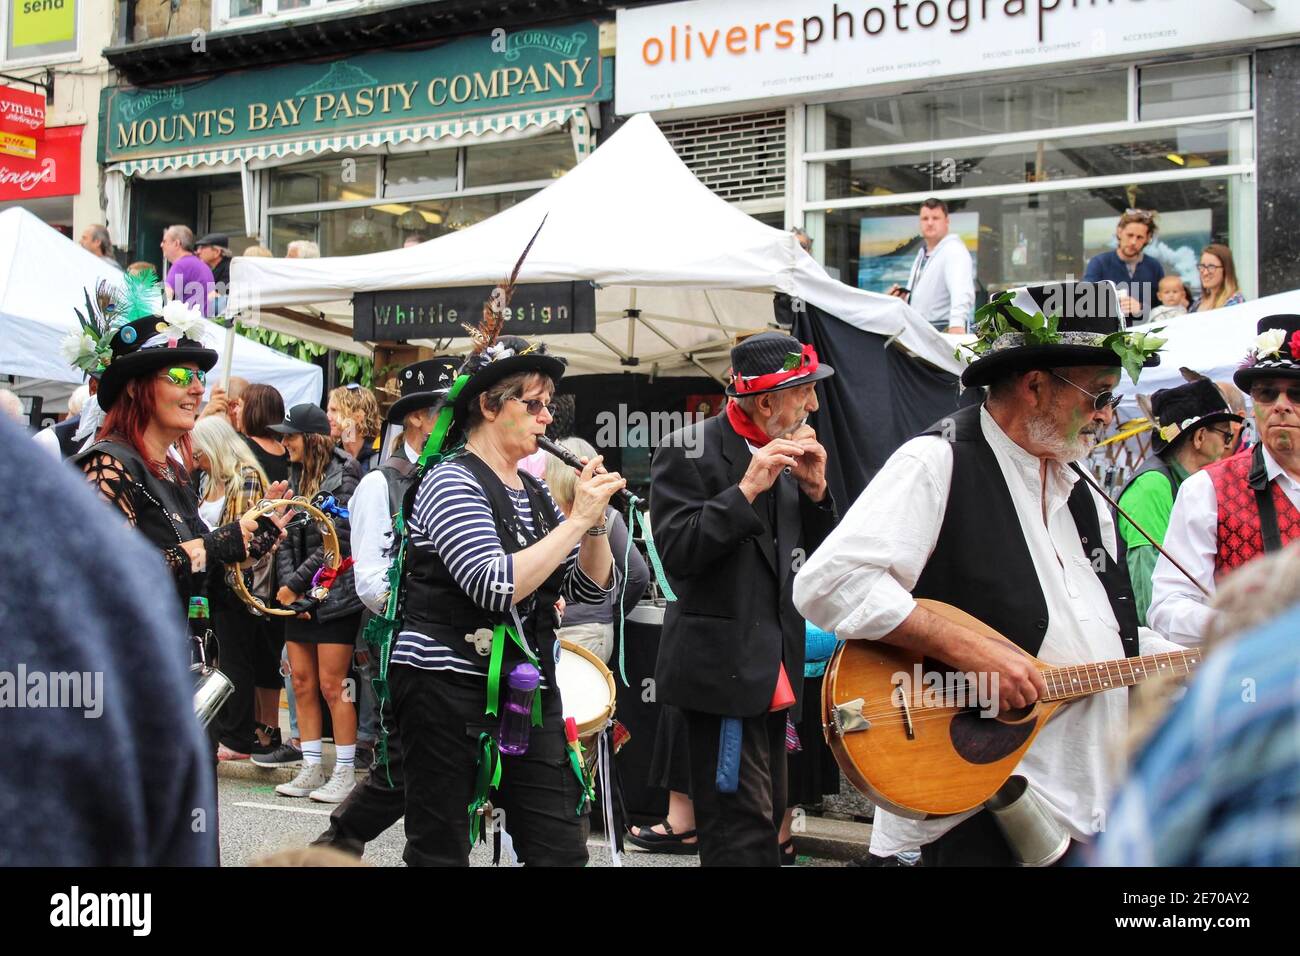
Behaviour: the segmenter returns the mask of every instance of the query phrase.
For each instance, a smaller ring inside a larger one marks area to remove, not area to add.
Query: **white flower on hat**
[[[175,339],[188,338],[192,340],[202,342],[205,334],[205,322],[199,309],[180,300],[173,300],[163,308],[161,314],[163,321],[159,326],[158,332]]]
[[[98,344],[94,337],[84,332],[73,331],[68,333],[60,343],[61,352],[68,364],[76,366],[82,357],[87,357],[94,354]]]
[[[1281,349],[1286,340],[1286,330],[1274,328],[1259,334],[1256,341],[1256,353],[1259,358],[1277,354]]]

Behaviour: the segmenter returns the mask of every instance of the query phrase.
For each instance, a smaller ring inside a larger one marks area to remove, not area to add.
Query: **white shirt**
[[[808,620],[844,639],[879,639],[894,630],[917,606],[910,594],[934,550],[947,508],[953,463],[951,444],[937,435],[911,439],[891,457],[835,529],[797,574],[794,584],[794,604]],[[1007,483],[1049,612],[1049,626],[1037,657],[1047,663],[1066,665],[1123,658],[1118,624],[1103,586],[1086,555],[1067,502],[1077,476],[1062,463],[1048,462],[1046,490],[1040,484],[1040,461],[1009,439],[985,409],[980,410],[981,427]],[[1104,811],[1120,770],[1118,757],[1127,729],[1127,690],[1122,688],[1090,696],[1061,708],[1040,733],[1014,772],[1025,775],[1053,814],[1077,839],[1090,839],[1104,822]],[[918,822],[877,809],[871,851],[880,856],[928,844],[977,811]],[[1093,492],[1104,547],[1114,560],[1117,539],[1114,524],[1102,500]],[[1143,654],[1174,648],[1145,628],[1139,635]]]
[[[378,467],[365,474],[357,486],[348,505],[355,588],[358,596],[369,610],[377,614],[384,614],[389,596],[388,573],[392,558],[386,553],[392,547],[393,527],[386,477]],[[419,460],[419,452],[404,441],[403,448],[407,458],[413,463]]]
[[[973,317],[974,303],[974,279],[971,256],[960,236],[949,232],[928,255],[926,245],[919,250],[911,272],[909,304],[928,321],[937,326],[967,328]]]
[[[1214,575],[1218,524],[1217,497],[1209,474],[1202,470],[1186,479],[1179,488],[1163,544],[1166,550],[1198,581],[1213,595],[1215,591]],[[1190,645],[1199,644],[1216,612],[1209,607],[1209,599],[1162,555],[1158,559],[1152,578],[1152,598],[1147,617],[1150,625],[1171,640]],[[1269,480],[1278,482],[1287,498],[1300,509],[1300,481],[1288,475],[1264,447],[1263,457]]]
[[[52,425],[48,426],[33,434],[33,441],[57,460],[63,461],[62,451]]]

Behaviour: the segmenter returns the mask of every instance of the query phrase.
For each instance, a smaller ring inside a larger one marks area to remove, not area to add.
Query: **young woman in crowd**
[[[1243,303],[1246,299],[1240,290],[1232,254],[1228,246],[1215,243],[1207,246],[1202,253],[1198,267],[1201,284],[1201,295],[1191,308],[1190,312],[1202,312]]]
[[[372,391],[355,384],[334,388],[329,394],[327,412],[330,428],[330,437],[359,463],[362,475],[383,462],[379,444],[383,426],[378,403]]]

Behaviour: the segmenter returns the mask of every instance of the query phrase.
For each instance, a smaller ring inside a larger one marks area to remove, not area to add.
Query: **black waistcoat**
[[[163,551],[184,541],[200,538],[209,531],[197,511],[197,497],[187,484],[161,480],[151,473],[142,455],[132,446],[124,442],[105,440],[95,443],[73,459],[79,466],[87,459],[102,452],[121,462],[137,486],[132,500],[135,508],[136,528],[155,546]],[[205,594],[206,572],[188,575],[188,583],[177,581],[182,603],[187,606],[190,596]]]
[[[59,445],[61,454],[65,460],[73,457],[76,453],[80,443],[74,441],[74,437],[80,425],[80,414],[70,417],[64,421],[53,426],[53,432]]]
[[[491,613],[474,602],[459,586],[438,554],[412,547],[407,550],[405,592],[402,615],[402,627],[430,636],[468,660],[465,635],[481,628],[491,628],[500,623],[512,623],[513,615]],[[507,489],[492,469],[475,455],[467,453],[452,460],[468,468],[487,495],[503,550],[513,554],[538,541],[558,525],[551,500],[533,476],[519,471],[528,497],[536,535],[530,535],[517,513]],[[524,638],[538,654],[540,666],[551,689],[558,686],[555,676],[555,622],[553,606],[560,594],[563,578],[562,563],[519,609],[525,632]],[[512,641],[506,641],[503,674],[524,657]],[[475,656],[475,663],[484,663],[486,659]]]
[[[942,601],[972,614],[1031,654],[1038,655],[1049,624],[1048,609],[1014,503],[993,450],[982,435],[979,405],[960,410],[922,433],[950,439],[953,453],[953,472],[948,502],[937,543],[914,589],[913,597]],[[1119,626],[1125,656],[1137,656],[1138,646],[1136,610],[1125,565],[1112,561],[1102,542],[1098,517],[1088,486],[1079,479],[1067,500],[1085,554],[1094,559],[1093,565],[1105,589]]]

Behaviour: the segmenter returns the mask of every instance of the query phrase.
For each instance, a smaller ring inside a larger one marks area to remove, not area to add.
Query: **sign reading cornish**
[[[357,341],[408,341],[414,339],[460,338],[466,335],[463,325],[476,325],[481,317],[484,300],[492,294],[493,286],[464,287],[357,293],[353,299],[353,339]],[[506,313],[503,334],[523,336],[591,332],[596,329],[595,288],[590,282],[553,282],[517,285]]]
[[[148,89],[110,88],[103,91],[100,162],[110,162],[272,142],[340,135],[363,130],[611,98],[609,68],[600,58],[598,27],[586,21],[548,30],[532,28],[513,33],[502,30],[417,51],[382,51],[325,63],[296,63],[223,75],[197,83]]]

